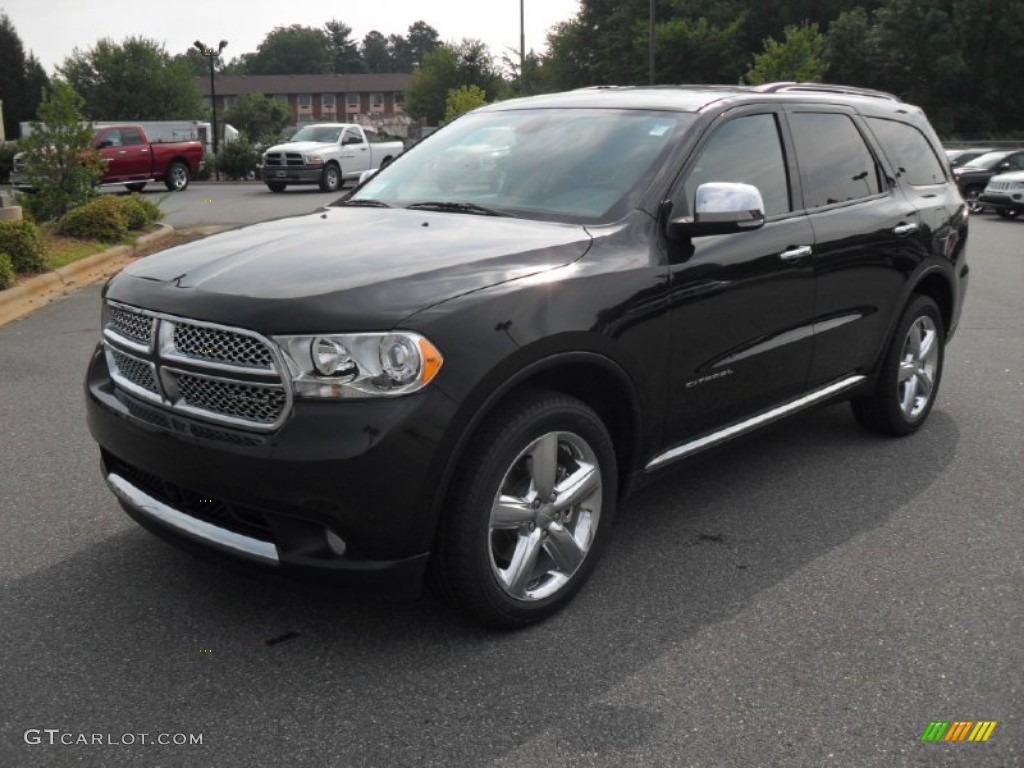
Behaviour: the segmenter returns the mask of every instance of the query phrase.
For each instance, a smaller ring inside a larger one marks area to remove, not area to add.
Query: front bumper
[[[324,166],[320,165],[314,166],[269,166],[265,165],[260,167],[259,175],[263,182],[275,182],[293,184],[318,184],[321,180]]]
[[[986,191],[979,196],[979,201],[993,208],[1014,211],[1024,211],[1024,192],[994,192]]]
[[[300,401],[279,431],[263,435],[214,425],[155,407],[117,389],[110,379],[104,356],[98,350],[90,362],[86,383],[87,420],[92,435],[100,445],[104,478],[126,511],[144,527],[186,548],[217,552],[292,575],[313,576],[340,584],[405,592],[420,586],[436,524],[433,496],[438,444],[452,410],[451,400],[435,389],[400,398],[367,401],[323,402]]]

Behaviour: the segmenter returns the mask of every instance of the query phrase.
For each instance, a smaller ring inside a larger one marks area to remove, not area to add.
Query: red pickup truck
[[[99,184],[123,184],[131,191],[141,191],[149,181],[163,181],[170,191],[181,191],[187,187],[192,176],[202,168],[204,153],[202,144],[198,141],[150,143],[143,128],[137,125],[120,125],[99,128],[94,135],[92,143],[106,168]],[[14,166],[10,181],[15,188],[28,189],[32,187],[21,173],[22,152],[14,157]]]

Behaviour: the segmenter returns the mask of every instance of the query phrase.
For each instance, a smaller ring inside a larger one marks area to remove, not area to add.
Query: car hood
[[[466,293],[560,267],[581,258],[592,242],[583,226],[499,217],[389,209],[337,207],[313,214],[263,223],[211,236],[134,262],[107,284],[107,298],[144,308],[273,333],[379,330],[391,328],[413,313]]]
[[[266,152],[283,152],[306,153],[312,153],[337,148],[338,144],[331,142],[300,141],[302,142],[290,142],[273,146],[266,150]]]

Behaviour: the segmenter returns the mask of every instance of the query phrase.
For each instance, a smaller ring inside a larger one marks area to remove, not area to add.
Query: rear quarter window
[[[913,186],[920,186],[945,183],[947,177],[942,163],[923,134],[915,127],[898,121],[881,118],[868,117],[867,122],[878,139],[895,170],[898,178]]]

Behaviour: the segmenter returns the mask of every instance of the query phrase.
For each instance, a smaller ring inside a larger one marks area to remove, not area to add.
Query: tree
[[[288,27],[277,27],[267,34],[248,64],[249,70],[248,74],[260,75],[279,74],[320,74],[333,71],[332,42],[324,30],[298,25],[292,25]]]
[[[270,143],[277,139],[284,128],[292,119],[291,113],[287,106],[278,100],[269,98],[259,93],[242,94],[224,116],[224,121],[239,129],[251,143]]]
[[[202,114],[203,107],[191,65],[183,59],[174,60],[158,42],[142,37],[132,36],[118,44],[109,39],[100,39],[93,48],[83,52],[76,48],[58,69],[73,90],[83,97],[85,117],[95,120],[151,120],[194,119]]]
[[[94,194],[94,188],[102,176],[102,164],[91,146],[93,131],[91,126],[84,122],[82,113],[83,99],[64,81],[55,78],[45,93],[39,108],[40,122],[32,122],[32,134],[21,141],[25,154],[22,168],[24,175],[36,192],[30,199],[30,208],[35,216],[42,219],[58,218],[72,208],[85,202]]]
[[[43,89],[48,83],[48,78],[38,60],[31,53],[26,57],[22,42],[9,18],[4,14],[0,14],[0,80],[0,101],[3,105],[4,132],[8,139],[17,138],[20,134],[19,123],[34,118],[42,96]]]
[[[387,73],[394,72],[394,66],[387,38],[377,30],[373,30],[364,37],[361,48],[362,57],[366,70],[371,73]]]
[[[328,40],[332,69],[326,70],[341,74],[356,73],[364,73],[367,69],[361,56],[358,44],[351,37],[353,29],[339,20],[331,20],[325,24],[326,36]]]
[[[473,84],[449,91],[447,96],[444,117],[445,122],[450,121],[467,112],[478,107],[483,106],[487,103],[486,95],[483,90]]]
[[[747,82],[754,85],[778,81],[820,82],[825,71],[824,54],[826,41],[816,24],[806,24],[787,27],[784,32],[785,37],[781,43],[770,37],[765,41],[763,53],[755,55],[753,65],[744,78]]]
[[[486,101],[492,101],[504,97],[508,90],[508,86],[497,69],[486,45],[482,41],[466,39],[456,46],[444,45],[427,54],[422,66],[415,72],[406,96],[406,111],[414,118],[425,119],[432,124],[437,124],[444,118],[448,93],[463,86],[475,85],[485,93]]]
[[[746,15],[742,13],[738,18],[723,24],[714,23],[705,16],[695,19],[677,18],[657,24],[656,32],[656,83],[736,83],[742,74],[742,62],[745,57],[742,38]]]

